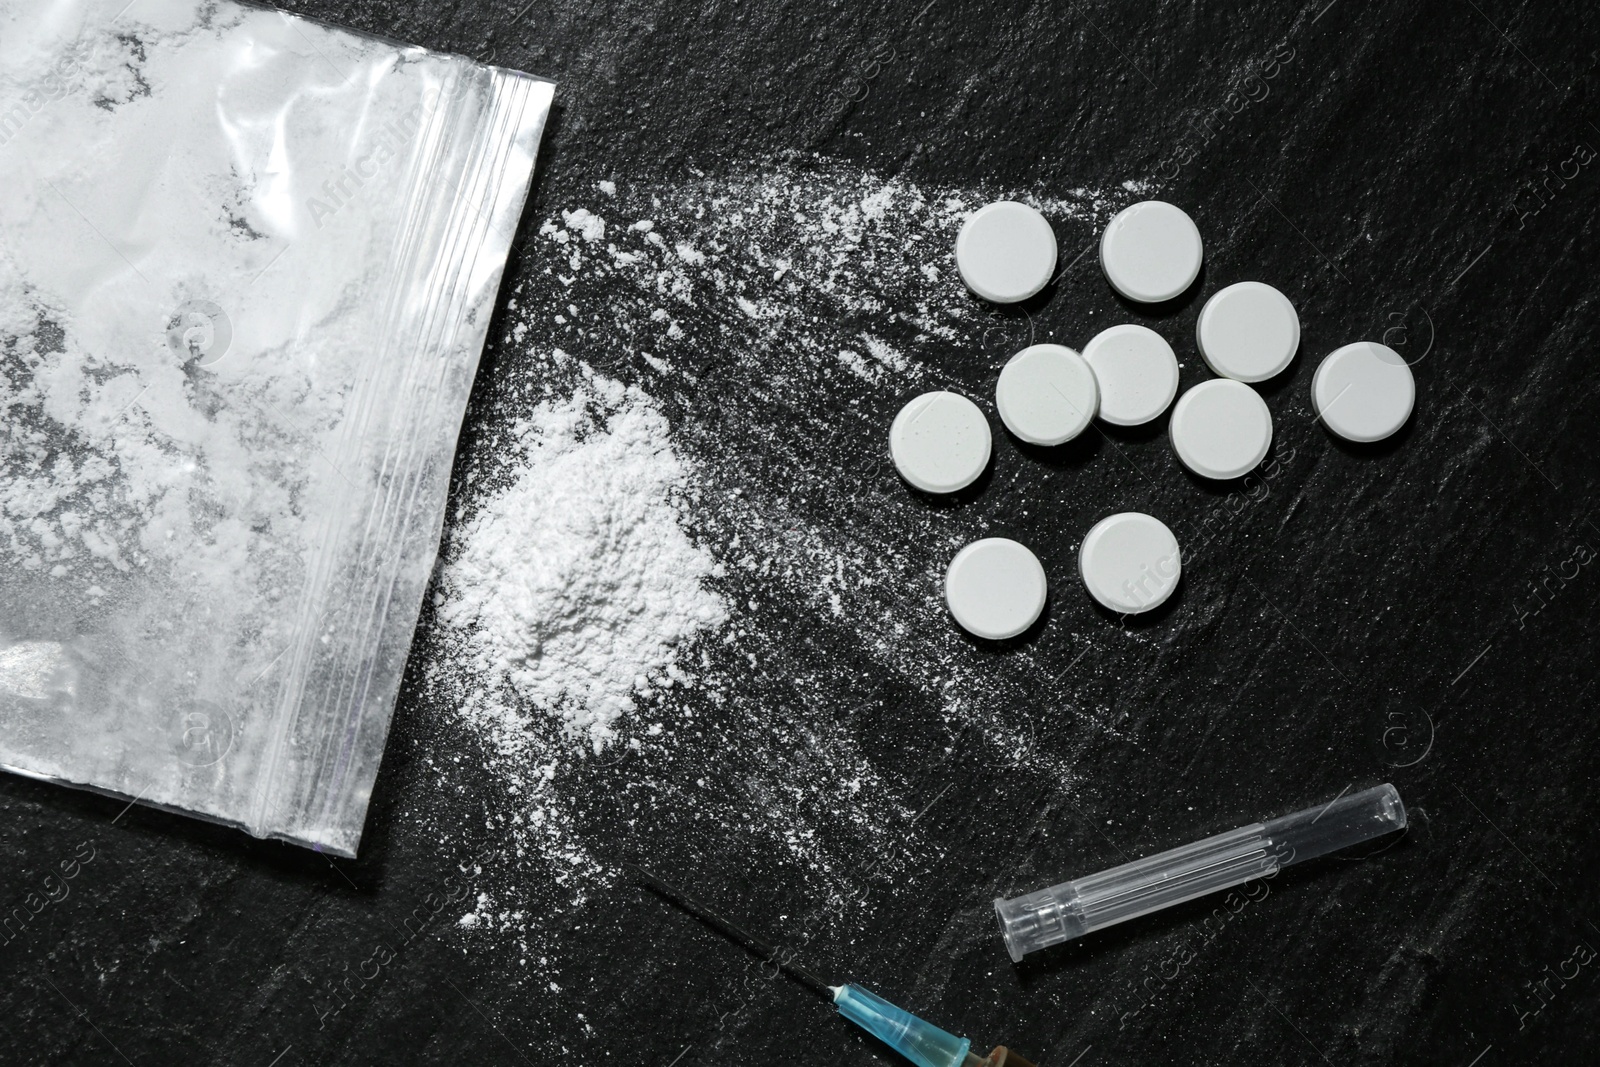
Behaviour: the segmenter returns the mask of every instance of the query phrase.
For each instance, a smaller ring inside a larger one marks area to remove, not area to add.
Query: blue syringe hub
[[[970,1040],[955,1036],[926,1022],[857,985],[832,987],[834,1003],[839,1013],[884,1042],[919,1067],[964,1067],[969,1057]]]

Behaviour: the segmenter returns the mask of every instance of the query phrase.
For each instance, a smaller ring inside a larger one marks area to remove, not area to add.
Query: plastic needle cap
[[[1007,900],[997,899],[994,906],[1011,960],[1020,962],[1027,953],[1254,879],[1274,876],[1281,867],[1308,860],[1407,827],[1407,815],[1395,786],[1385,784],[1358,792],[1343,791],[1330,802],[1261,823],[1255,823],[1078,879]]]
[[[887,1002],[856,984],[833,987],[835,1005],[840,1014],[875,1036],[919,1067],[963,1067],[967,1060],[971,1040],[956,1037]]]

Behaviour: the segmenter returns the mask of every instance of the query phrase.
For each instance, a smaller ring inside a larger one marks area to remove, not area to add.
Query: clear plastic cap
[[[1011,960],[1020,961],[1027,953],[1262,876],[1269,876],[1282,867],[1353,845],[1405,827],[1406,813],[1396,788],[1386,784],[1359,792],[1342,794],[1330,803],[1241,828],[1069,882],[1007,900],[995,899],[994,906]]]

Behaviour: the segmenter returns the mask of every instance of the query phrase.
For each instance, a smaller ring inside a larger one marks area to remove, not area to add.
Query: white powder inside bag
[[[0,414],[0,764],[350,855],[355,850],[435,549],[454,447],[552,89],[525,76],[331,29],[274,11],[213,0],[0,0]]]
[[[702,583],[715,566],[709,554],[690,540],[680,525],[681,492],[692,472],[671,448],[667,420],[648,395],[596,377],[568,400],[544,402],[515,431],[524,459],[512,482],[489,497],[454,538],[457,548],[443,574],[440,620],[460,633],[471,667],[492,684],[505,686],[537,709],[562,716],[570,734],[588,736],[598,752],[613,734],[612,723],[632,707],[634,694],[674,685],[687,676],[672,666],[677,647],[697,633],[725,622],[727,609]]]

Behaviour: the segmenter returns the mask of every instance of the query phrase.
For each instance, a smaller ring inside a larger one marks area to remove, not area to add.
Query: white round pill
[[[1401,428],[1410,416],[1415,402],[1415,382],[1409,366],[1395,350],[1377,342],[1359,342],[1336,349],[1323,360],[1313,377],[1312,394],[1314,408],[1330,430],[1342,437],[1355,442],[1374,442],[1389,437]]]
[[[1100,392],[1099,417],[1112,425],[1131,426],[1144,424],[1158,417],[1173,402],[1179,383],[1179,367],[1174,351],[1164,338],[1149,328],[1134,324],[1112,326],[1093,337],[1084,348],[1083,356],[1093,370]]]
[[[1013,637],[1028,629],[1040,616],[1045,606],[1047,587],[1046,575],[1040,562],[1030,550],[1016,541],[1004,538],[988,538],[968,544],[953,559],[947,571],[945,585],[946,601],[951,614],[962,627],[977,636],[997,640]]]
[[[1231,379],[1213,379],[1192,387],[1176,402],[1170,422],[1170,435],[1173,447],[1180,460],[1193,472],[1207,478],[1228,479],[1239,477],[1253,470],[1266,455],[1272,440],[1272,417],[1263,399],[1249,386]]]
[[[948,391],[936,391],[919,395],[904,406],[894,420],[890,432],[890,452],[897,471],[914,487],[932,493],[951,493],[966,487],[978,478],[989,463],[991,452],[991,432],[982,411],[966,397]]]
[[[1041,291],[1051,279],[1057,263],[1057,242],[1049,222],[1033,207],[1013,201],[1001,201],[987,205],[968,218],[958,233],[955,252],[957,268],[965,284],[979,296],[997,303],[1015,303],[1025,300]]]
[[[1129,512],[1112,515],[1098,522],[1085,537],[1079,552],[1080,573],[1089,592],[1099,603],[1113,611],[1129,614],[1152,610],[1166,601],[1176,589],[1181,573],[1181,555],[1176,537],[1163,522],[1147,514]]]
[[[1001,371],[996,386],[996,405],[1004,425],[1021,440],[1038,445],[1057,445],[1076,437],[1087,427],[1098,409],[1099,392],[1095,374],[1083,357],[1070,348],[1053,344],[1039,344],[1025,349],[1013,356]]]
[[[1100,246],[1101,266],[1111,284],[1122,295],[1134,301],[1153,303],[1173,299],[1185,291],[1197,277],[1203,260],[1203,247],[1199,230],[1186,212],[1171,204],[1160,201],[1146,201],[1131,205],[1114,216],[1105,229]]]
[[[1205,361],[1218,375],[1244,382],[1260,382],[1272,378],[1288,367],[1298,349],[1300,338],[1300,325],[1296,311],[1286,296],[1271,286],[1258,282],[1241,282],[1224,288],[1213,295],[1203,307],[1196,328],[1197,345]]]

